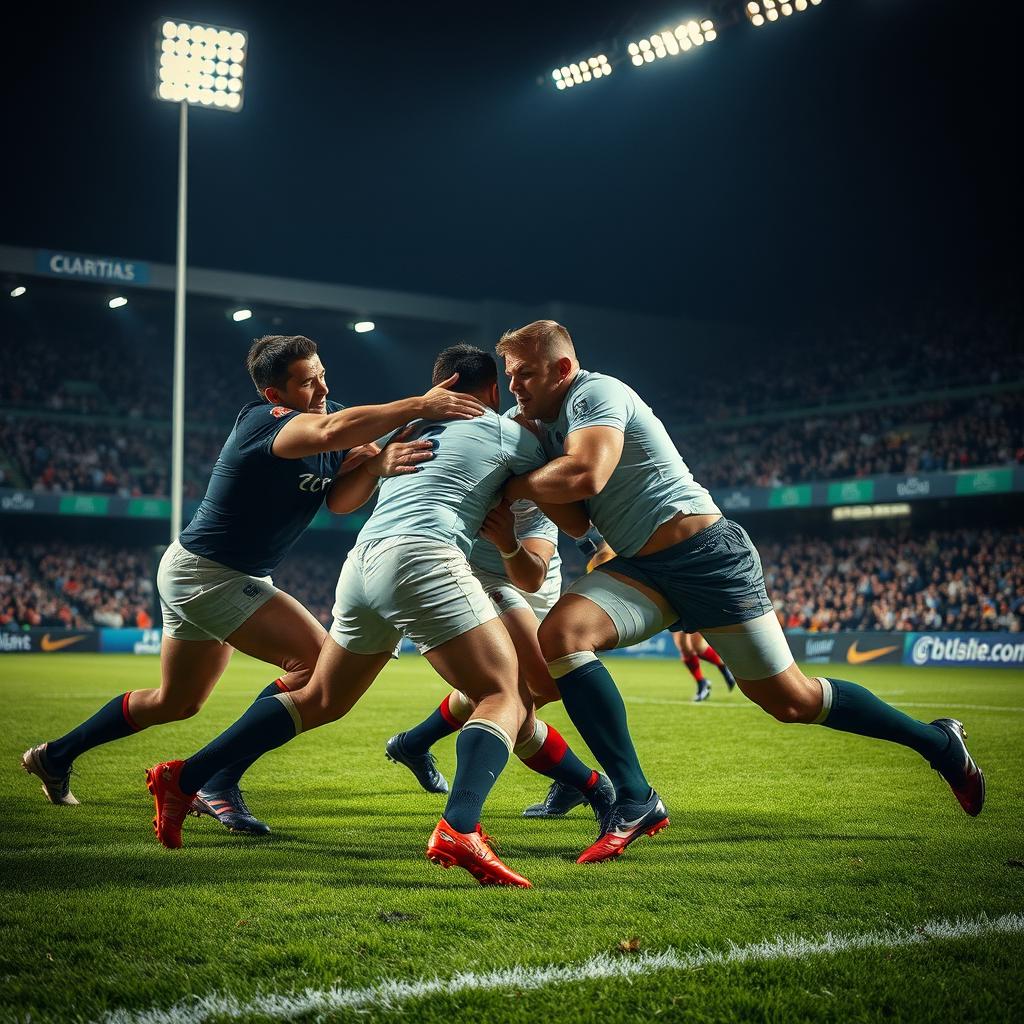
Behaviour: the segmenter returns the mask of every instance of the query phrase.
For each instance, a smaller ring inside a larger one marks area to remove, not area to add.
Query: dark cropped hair
[[[435,386],[450,377],[457,372],[460,376],[453,389],[458,392],[468,392],[477,391],[497,381],[497,367],[494,357],[479,348],[466,344],[457,344],[443,350],[436,358],[433,369],[432,382]]]
[[[303,336],[264,336],[253,342],[248,353],[246,362],[249,373],[258,392],[262,395],[266,388],[271,387],[282,389],[286,386],[289,376],[289,367],[296,360],[309,358],[317,353],[317,343]]]

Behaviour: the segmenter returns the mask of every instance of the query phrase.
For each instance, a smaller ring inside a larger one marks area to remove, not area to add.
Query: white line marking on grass
[[[828,933],[820,939],[795,936],[781,936],[747,945],[731,944],[722,951],[699,947],[689,952],[643,953],[630,957],[601,954],[582,963],[541,967],[514,966],[485,973],[466,971],[447,978],[430,978],[408,981],[388,979],[364,988],[307,989],[293,995],[262,993],[243,1001],[232,995],[214,994],[180,1002],[166,1009],[154,1008],[141,1011],[117,1010],[100,1017],[101,1024],[202,1024],[212,1019],[264,1018],[278,1021],[342,1010],[397,1010],[407,1003],[430,995],[509,989],[520,991],[601,979],[629,978],[660,971],[684,971],[727,964],[790,960],[869,949],[889,949],[923,944],[934,941],[1024,933],[1024,914],[1009,914],[993,919],[983,916],[968,919],[934,920],[912,928],[897,928],[847,935]]]

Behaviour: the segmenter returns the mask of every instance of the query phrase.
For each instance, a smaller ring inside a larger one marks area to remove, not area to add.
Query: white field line
[[[1024,933],[1024,914],[1013,913],[993,919],[983,916],[968,919],[934,920],[912,928],[897,928],[847,935],[828,933],[822,938],[781,936],[747,945],[731,944],[723,950],[696,948],[689,952],[666,951],[633,955],[601,954],[581,963],[540,967],[513,966],[484,973],[466,971],[445,979],[436,977],[408,981],[389,978],[364,988],[307,989],[292,995],[262,993],[243,1000],[231,995],[214,994],[183,1001],[165,1009],[111,1011],[99,1019],[100,1024],[203,1024],[212,1019],[254,1018],[283,1020],[344,1010],[398,1010],[411,1001],[432,995],[508,989],[522,991],[593,980],[630,978],[665,971],[686,971],[729,964],[789,960],[870,949],[891,949],[946,940]]]
[[[992,712],[1024,713],[1024,707],[992,705],[967,704],[952,700],[942,703],[894,701],[901,708],[914,708],[948,710],[953,709]],[[691,700],[669,700],[622,695],[627,703],[689,707],[698,708],[697,703]],[[726,710],[751,710],[757,706],[748,701],[725,703],[715,703],[713,699],[709,701],[701,702],[699,706],[702,714],[705,709]]]

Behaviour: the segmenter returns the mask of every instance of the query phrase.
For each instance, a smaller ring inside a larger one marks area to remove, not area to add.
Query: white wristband
[[[508,553],[503,552],[498,548],[498,552],[500,556],[503,560],[509,560],[513,558],[522,550],[522,546],[521,542],[518,542],[514,550]]]

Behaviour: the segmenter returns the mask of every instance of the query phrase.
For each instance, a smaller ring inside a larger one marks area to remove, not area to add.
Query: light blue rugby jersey
[[[512,502],[511,508],[515,519],[516,538],[521,542],[530,538],[541,538],[555,544],[555,550],[549,563],[545,583],[561,575],[561,561],[558,549],[558,528],[532,501],[522,499]],[[498,576],[508,578],[507,568],[495,545],[480,537],[476,537],[469,556],[471,565]],[[501,415],[512,422],[518,413],[518,407],[514,406]]]
[[[455,546],[468,555],[489,509],[495,504],[508,477],[525,474],[548,461],[540,442],[528,430],[488,409],[484,414],[471,420],[419,421],[405,440],[433,439],[435,443],[434,459],[420,465],[418,472],[384,479],[379,488],[376,507],[357,537],[356,543],[396,536],[425,537]]]
[[[542,423],[544,448],[550,459],[564,454],[565,438],[575,430],[592,426],[610,426],[624,432],[624,448],[619,462],[601,493],[586,501],[592,522],[616,553],[631,557],[642,547],[658,527],[679,513],[703,514],[720,512],[706,489],[696,482],[654,411],[627,385],[615,378],[581,369],[567,392],[558,417],[553,423]]]

